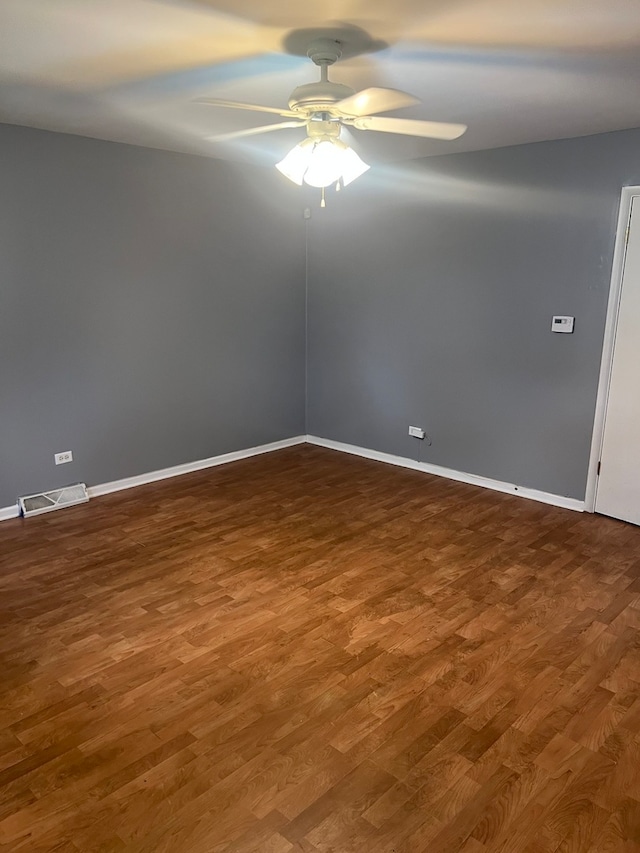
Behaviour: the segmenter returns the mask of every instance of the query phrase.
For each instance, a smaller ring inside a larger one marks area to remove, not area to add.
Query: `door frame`
[[[594,512],[595,508],[598,480],[598,464],[600,460],[603,442],[606,415],[613,362],[613,356],[626,256],[628,230],[630,222],[632,204],[634,197],[640,197],[640,186],[630,186],[622,188],[617,227],[610,285],[595,412],[594,423],[585,497],[585,511]]]

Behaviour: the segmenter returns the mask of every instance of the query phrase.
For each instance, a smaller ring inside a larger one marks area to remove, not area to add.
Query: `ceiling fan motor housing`
[[[291,111],[320,111],[324,108],[355,94],[355,90],[343,84],[326,81],[319,81],[297,87],[291,95],[288,104]]]

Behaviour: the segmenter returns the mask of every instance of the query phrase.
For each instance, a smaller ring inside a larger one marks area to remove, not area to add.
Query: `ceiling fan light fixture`
[[[305,183],[313,187],[321,188],[330,186],[338,181],[342,173],[344,150],[335,141],[326,139],[315,143],[304,178]]]
[[[301,55],[299,37],[313,37],[306,53],[320,70],[320,81],[299,85],[290,96],[288,109],[214,98],[199,98],[200,102],[213,106],[275,114],[287,120],[260,126],[227,132],[208,138],[219,142],[286,129],[306,127],[307,138],[292,149],[275,167],[299,187],[304,183],[323,190],[333,184],[338,189],[348,185],[370,168],[357,153],[340,139],[341,128],[347,127],[362,131],[370,131],[448,141],[457,139],[467,130],[467,125],[381,116],[376,112],[389,112],[417,104],[419,99],[408,93],[390,88],[372,87],[356,92],[349,86],[329,80],[328,70],[343,54],[343,42],[332,30],[323,35],[317,30],[301,30],[296,33],[294,42],[286,42],[297,46],[291,52]],[[346,43],[352,56],[367,50],[354,52],[348,38]]]
[[[343,187],[346,186],[366,172],[370,168],[351,147],[346,147],[342,160],[342,170],[340,182]]]
[[[318,140],[307,138],[292,149],[276,166],[281,173],[298,185],[305,183],[316,188],[325,188],[338,182],[346,186],[370,168],[358,155],[355,151],[337,138],[325,138]]]
[[[315,144],[312,139],[307,138],[292,148],[284,158],[280,162],[276,164],[276,168],[286,177],[293,182],[301,186],[308,168]]]

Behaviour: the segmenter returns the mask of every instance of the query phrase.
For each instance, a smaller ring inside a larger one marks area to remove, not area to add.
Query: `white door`
[[[596,512],[640,525],[640,197],[633,196],[626,254],[623,271],[621,294],[615,336],[612,367],[607,404],[595,506]]]

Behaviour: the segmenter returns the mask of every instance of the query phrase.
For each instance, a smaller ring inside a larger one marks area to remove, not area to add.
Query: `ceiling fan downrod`
[[[307,52],[310,59],[319,67],[321,76],[319,81],[302,85],[296,88],[289,98],[289,110],[308,114],[314,112],[321,113],[328,107],[332,106],[345,98],[352,96],[355,92],[352,88],[340,83],[334,83],[328,79],[328,67],[336,62],[343,55],[339,41],[326,38],[320,38],[314,40],[310,45]]]
[[[328,82],[328,67],[340,59],[342,55],[342,51],[340,42],[336,40],[327,38],[318,38],[311,43],[307,51],[308,56],[320,69],[322,82]]]

